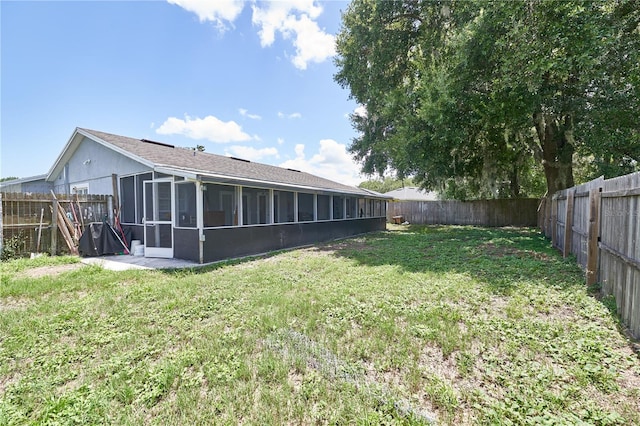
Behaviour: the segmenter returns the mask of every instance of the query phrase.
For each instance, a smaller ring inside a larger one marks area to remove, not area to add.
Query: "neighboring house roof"
[[[28,177],[16,179],[0,182],[0,188],[13,185],[28,183],[40,181],[44,181],[47,176],[46,174],[42,174],[44,175],[39,175]]]
[[[303,172],[199,151],[143,139],[138,139],[87,129],[77,128],[47,176],[48,180],[55,179],[85,136],[130,158],[158,171],[194,179],[249,185],[251,184],[305,188],[387,198],[383,195],[346,185]]]
[[[404,187],[398,189],[387,192],[383,195],[389,196],[394,198],[392,199],[411,201],[430,201],[437,200],[437,195],[433,192],[428,192],[416,187]]]

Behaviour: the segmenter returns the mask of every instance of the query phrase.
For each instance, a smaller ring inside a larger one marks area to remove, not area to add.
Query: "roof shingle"
[[[342,184],[337,182],[307,173],[265,164],[246,161],[209,153],[196,151],[186,148],[126,137],[89,129],[78,129],[95,137],[108,144],[112,145],[154,164],[156,167],[161,166],[178,169],[197,174],[213,174],[241,180],[254,180],[270,182],[280,184],[315,188],[321,190],[342,192],[370,196],[383,196],[379,194],[372,194],[359,188]]]

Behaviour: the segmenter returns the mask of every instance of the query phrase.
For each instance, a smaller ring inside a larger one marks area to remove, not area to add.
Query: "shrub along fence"
[[[4,250],[11,251],[17,256],[23,256],[37,252],[47,252],[53,255],[70,252],[65,239],[63,224],[59,223],[61,216],[65,216],[71,224],[79,229],[83,228],[85,223],[101,222],[106,216],[111,222],[112,218],[113,204],[112,197],[105,195],[70,195],[56,194],[57,202],[52,194],[32,193],[0,193],[0,253]],[[58,213],[62,208],[62,215]]]
[[[602,296],[614,295],[616,302],[617,310],[624,324],[628,326],[634,338],[640,338],[640,172],[623,176],[606,180],[602,177],[581,185],[557,192],[552,198],[550,205],[543,204],[539,210],[539,225],[546,236],[552,239],[553,245],[563,252],[564,257],[575,254],[578,263],[585,269],[587,285],[601,283]]]
[[[394,222],[394,217],[402,217],[401,221],[407,221],[412,224],[470,225],[495,227],[502,226],[537,226],[537,210],[540,199],[493,199],[491,200],[456,201],[451,200],[443,201],[391,201],[387,210],[387,217],[390,222]]]

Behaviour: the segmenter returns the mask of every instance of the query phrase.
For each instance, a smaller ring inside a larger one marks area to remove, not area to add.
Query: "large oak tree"
[[[640,2],[633,0],[615,0],[596,2],[536,0],[522,1],[392,1],[354,0],[343,15],[343,25],[337,39],[337,80],[365,110],[350,117],[358,133],[349,150],[362,162],[364,173],[381,174],[393,169],[399,177],[412,176],[423,186],[430,189],[446,190],[456,196],[456,188],[466,188],[459,196],[520,196],[524,185],[531,186],[536,174],[544,175],[548,195],[574,184],[573,166],[577,159],[588,160],[592,174],[604,171],[610,176],[636,170],[640,159],[640,105],[639,100]]]

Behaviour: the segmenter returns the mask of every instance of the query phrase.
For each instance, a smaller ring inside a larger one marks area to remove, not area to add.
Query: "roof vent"
[[[236,157],[230,156],[229,158],[233,159],[233,160],[249,163],[252,161]]]
[[[293,172],[302,173],[300,170],[292,169],[293,168],[288,168],[286,169]]]
[[[146,139],[141,139],[142,142],[147,143],[163,146],[171,148],[175,148],[175,146],[173,145],[155,141],[150,140]]]

